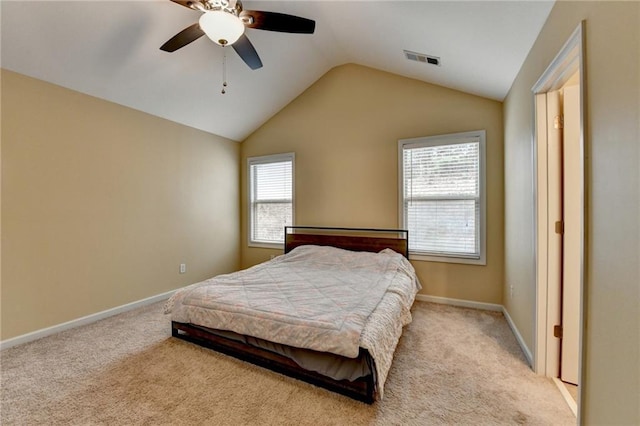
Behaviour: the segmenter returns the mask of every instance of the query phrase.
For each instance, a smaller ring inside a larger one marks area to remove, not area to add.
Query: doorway
[[[585,229],[584,148],[584,77],[583,52],[584,23],[581,23],[543,74],[533,88],[535,103],[534,167],[535,173],[536,295],[536,343],[534,357],[534,368],[537,373],[550,377],[555,380],[580,422],[579,409],[582,356],[584,257]],[[577,398],[573,399],[561,382],[577,386]]]

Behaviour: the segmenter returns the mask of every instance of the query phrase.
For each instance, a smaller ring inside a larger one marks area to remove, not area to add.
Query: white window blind
[[[282,244],[284,240],[284,226],[293,224],[293,168],[294,154],[283,154],[274,156],[256,157],[248,159],[249,166],[250,196],[250,236],[249,243],[258,245],[263,244]]]
[[[401,183],[402,187],[401,206],[404,227],[409,230],[409,249],[412,254],[451,258],[464,258],[484,261],[484,190],[483,185],[484,131],[415,139],[400,141],[401,161]]]

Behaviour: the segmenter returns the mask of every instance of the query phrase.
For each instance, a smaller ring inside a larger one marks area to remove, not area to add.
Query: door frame
[[[539,215],[539,209],[546,209],[548,188],[537,185],[540,171],[546,173],[547,162],[546,151],[547,142],[546,129],[546,113],[541,115],[541,108],[546,109],[546,93],[560,89],[577,70],[580,74],[579,90],[580,94],[580,121],[579,140],[581,155],[580,162],[581,186],[580,190],[582,231],[580,246],[579,357],[579,378],[577,420],[581,423],[581,407],[584,378],[583,360],[584,346],[585,270],[586,217],[585,164],[585,141],[586,135],[585,120],[586,114],[585,31],[585,21],[582,21],[532,88],[534,105],[534,119],[532,153],[533,162],[534,214],[534,243],[536,298],[533,368],[536,373],[557,379],[559,372],[560,347],[553,335],[553,326],[559,315],[557,310],[560,306],[559,283],[548,281],[548,255],[546,233],[549,225],[546,218]]]

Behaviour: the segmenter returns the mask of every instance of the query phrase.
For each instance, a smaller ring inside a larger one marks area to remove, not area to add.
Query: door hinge
[[[562,221],[556,221],[555,224],[555,233],[558,234],[563,234],[564,232],[564,222]]]
[[[553,328],[553,333],[555,338],[560,338],[560,340],[563,336],[563,327],[560,325],[555,325]]]

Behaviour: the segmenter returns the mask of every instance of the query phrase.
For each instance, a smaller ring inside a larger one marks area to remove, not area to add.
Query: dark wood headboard
[[[400,229],[383,229],[349,228],[315,227],[307,226],[285,226],[285,235],[284,252],[287,253],[296,247],[303,245],[310,245],[331,246],[356,251],[378,252],[386,248],[392,249],[408,258],[408,231]]]

